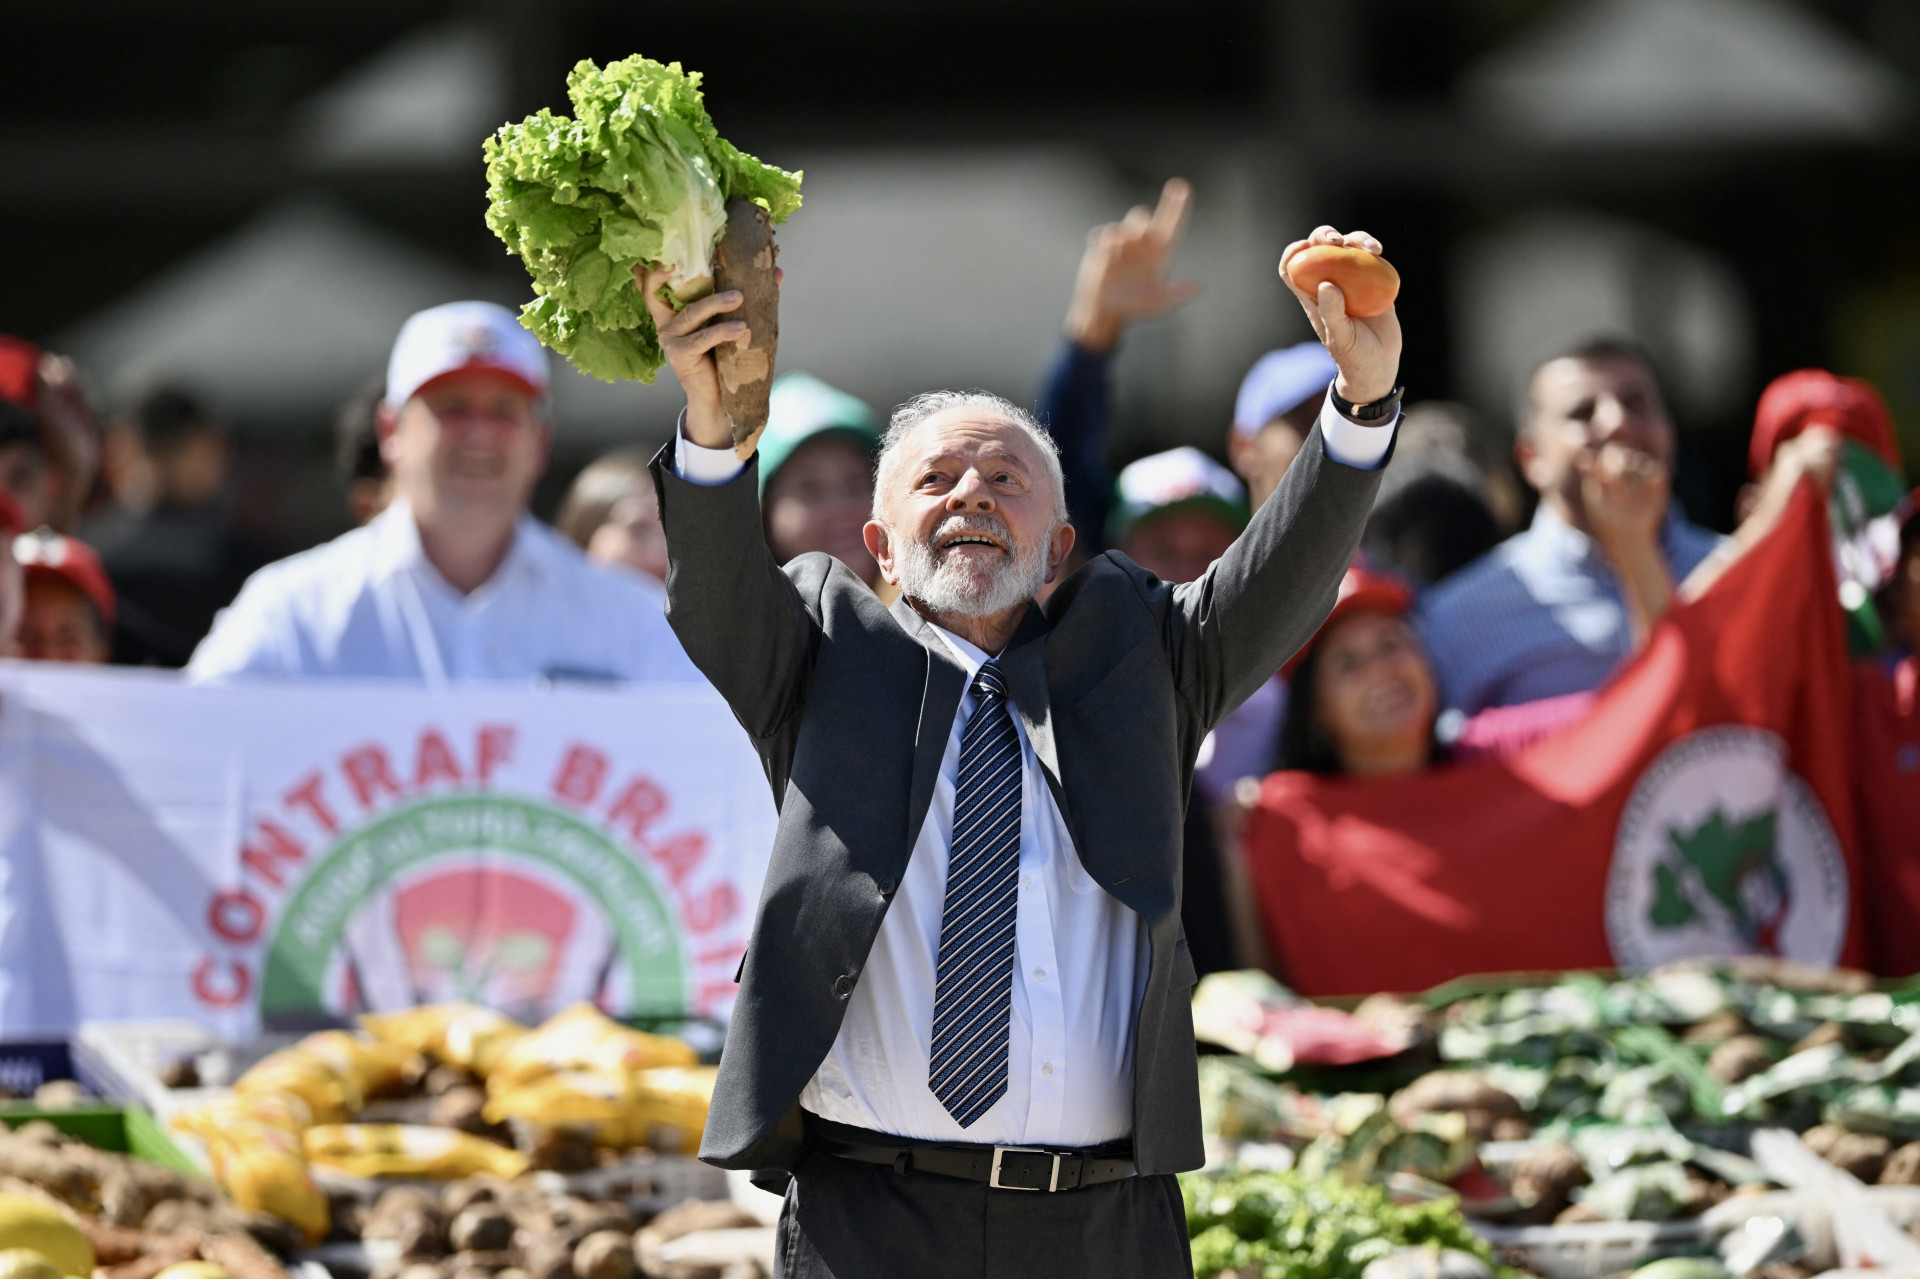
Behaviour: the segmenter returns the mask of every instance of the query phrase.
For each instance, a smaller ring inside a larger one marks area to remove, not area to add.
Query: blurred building
[[[783,366],[809,369],[882,405],[934,384],[980,385],[1027,399],[1055,339],[1085,231],[1181,172],[1199,191],[1183,265],[1208,291],[1188,309],[1129,337],[1120,362],[1118,459],[1183,441],[1218,450],[1238,375],[1257,352],[1306,335],[1272,272],[1283,243],[1322,220],[1375,231],[1404,275],[1410,393],[1463,400],[1504,421],[1520,370],[1548,349],[1599,330],[1630,331],[1657,348],[1686,432],[1685,496],[1702,518],[1724,520],[1757,387],[1785,368],[1822,362],[1881,381],[1920,459],[1920,165],[1908,140],[1920,63],[1920,7],[1907,0],[1141,0],[955,0],[919,6],[856,0],[673,7],[594,0],[293,0],[280,4],[21,1],[9,8],[15,63],[0,91],[0,230],[13,250],[0,328],[73,350],[109,397],[166,374],[198,384],[238,426],[293,541],[312,540],[340,521],[322,462],[332,407],[378,366],[403,315],[456,294],[522,301],[526,276],[484,227],[480,139],[501,121],[563,100],[568,66],[637,52],[701,69],[719,129],[744,148],[806,174],[806,207],[783,232]],[[678,402],[669,374],[655,387],[561,382],[559,472],[614,440],[664,439]]]

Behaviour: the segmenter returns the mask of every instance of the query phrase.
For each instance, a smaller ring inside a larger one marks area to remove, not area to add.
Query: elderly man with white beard
[[[1196,755],[1207,732],[1315,633],[1359,538],[1398,419],[1399,330],[1395,316],[1349,317],[1337,286],[1296,294],[1339,368],[1316,426],[1280,487],[1226,554],[1195,582],[1170,586],[1115,552],[1092,559],[1036,604],[1073,546],[1055,445],[1023,409],[987,393],[931,392],[897,409],[881,447],[867,547],[902,597],[888,608],[852,571],[822,553],[776,565],[763,541],[751,442],[735,448],[711,351],[746,339],[737,294],[721,293],[673,313],[642,278],[665,351],[688,397],[677,438],[652,463],[669,550],[669,619],[691,657],[727,699],[759,750],[781,817],[700,1156],[785,1190],[777,1273],[805,1278],[1191,1275],[1178,1173],[1203,1163],[1190,998],[1195,968],[1180,924],[1182,823]],[[1382,251],[1371,237],[1321,228],[1287,254],[1316,242]]]

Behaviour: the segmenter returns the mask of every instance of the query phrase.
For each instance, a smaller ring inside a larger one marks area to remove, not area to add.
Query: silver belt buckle
[[[1000,1177],[1003,1157],[1006,1153],[1043,1155],[1051,1158],[1052,1164],[1049,1184],[1044,1189],[1048,1192],[1057,1192],[1062,1155],[1041,1149],[1005,1146],[996,1146],[988,1184],[992,1188],[1022,1191],[1040,1191],[1041,1187],[1020,1187],[1001,1184]]]

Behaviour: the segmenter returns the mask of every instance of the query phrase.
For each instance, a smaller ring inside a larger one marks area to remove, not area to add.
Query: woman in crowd
[[[1275,762],[1278,769],[1362,776],[1404,775],[1441,761],[1510,755],[1577,719],[1595,696],[1585,692],[1485,710],[1465,720],[1438,716],[1438,681],[1412,621],[1413,593],[1403,580],[1358,562],[1349,570],[1327,622],[1287,668],[1293,690],[1281,728]],[[1665,470],[1647,470],[1639,456],[1608,446],[1590,464],[1588,510],[1608,559],[1616,566],[1638,646],[1675,598],[1695,598],[1778,523],[1799,480],[1808,476],[1825,486],[1838,460],[1839,435],[1816,427],[1783,444],[1752,511],[1723,550],[1707,560],[1676,589],[1666,577],[1657,542],[1658,518],[1667,505]]]
[[[594,562],[636,571],[663,585],[667,571],[666,541],[645,450],[624,447],[600,456],[581,471],[570,487],[555,520],[555,527],[584,551]]]

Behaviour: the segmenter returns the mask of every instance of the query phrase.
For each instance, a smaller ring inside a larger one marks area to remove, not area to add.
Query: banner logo
[[[514,1011],[542,1011],[569,996],[642,1013],[669,1015],[683,1011],[690,997],[676,912],[641,865],[602,831],[553,805],[493,793],[430,798],[401,807],[355,830],[320,860],[287,901],[267,950],[259,1007],[267,1019],[462,998]]]
[[[1822,965],[1837,962],[1845,936],[1848,912],[1847,879],[1838,841],[1820,804],[1803,780],[1787,768],[1785,742],[1773,732],[1728,724],[1695,731],[1663,750],[1637,782],[1618,826],[1608,888],[1606,927],[1615,960],[1622,967],[1643,968],[1690,956],[1736,954],[1778,956]]]

